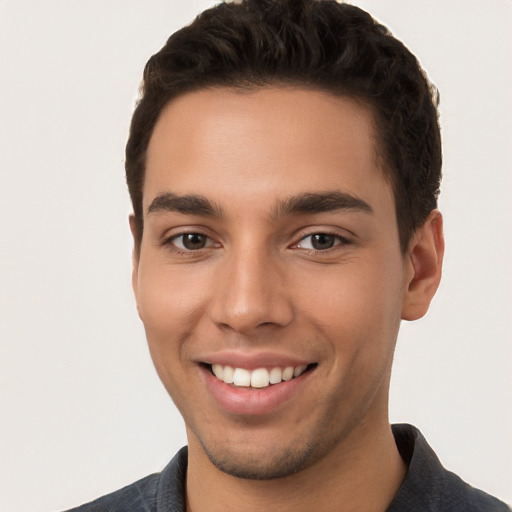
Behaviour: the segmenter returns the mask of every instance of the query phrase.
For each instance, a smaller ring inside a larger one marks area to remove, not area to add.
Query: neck
[[[393,499],[406,473],[406,467],[398,452],[390,426],[387,421],[377,428],[368,426],[371,422],[362,422],[327,456],[310,467],[288,477],[270,480],[245,480],[220,472],[207,458],[200,444],[189,437],[189,463],[187,475],[187,512],[213,512],[243,510],[247,512],[266,512],[270,510],[280,512],[308,512],[312,510],[334,510],[346,512],[364,511],[369,512],[383,512]]]

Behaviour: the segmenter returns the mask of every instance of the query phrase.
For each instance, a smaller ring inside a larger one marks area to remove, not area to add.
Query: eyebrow
[[[354,210],[373,215],[373,208],[365,201],[348,193],[336,191],[314,193],[302,193],[276,202],[270,218],[276,219],[295,214],[313,214],[343,210]],[[160,212],[176,212],[185,214],[219,218],[223,216],[222,208],[204,196],[192,194],[186,195],[178,195],[171,192],[167,192],[159,195],[153,200],[148,208],[148,214]]]
[[[279,202],[275,205],[272,217],[277,218],[283,217],[292,214],[313,214],[343,210],[354,210],[369,214],[374,214],[373,208],[368,203],[361,199],[348,193],[336,191],[329,191],[321,193],[305,193],[296,195]]]
[[[203,196],[194,194],[184,195],[179,195],[169,192],[167,192],[156,197],[151,203],[147,210],[148,214],[159,212],[176,212],[184,214],[195,215],[210,217],[222,217],[223,213],[222,208]]]

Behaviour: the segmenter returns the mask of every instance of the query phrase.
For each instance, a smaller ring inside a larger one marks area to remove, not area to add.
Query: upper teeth
[[[234,384],[235,386],[261,388],[267,387],[270,384],[277,384],[283,381],[287,381],[302,374],[307,367],[305,364],[297,367],[289,366],[284,368],[274,367],[269,370],[265,368],[259,368],[252,371],[241,368],[234,368],[228,365],[224,366],[219,364],[213,364],[212,367],[213,374],[219,379],[228,384]]]

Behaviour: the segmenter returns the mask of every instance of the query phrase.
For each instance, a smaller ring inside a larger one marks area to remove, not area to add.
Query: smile
[[[288,366],[284,367],[260,368],[250,370],[243,368],[234,368],[228,365],[214,364],[211,367],[211,372],[220,380],[227,384],[231,384],[237,387],[249,388],[250,387],[259,389],[291,380],[301,375],[307,370],[315,365]]]
[[[299,391],[310,383],[319,364],[317,362],[309,363],[305,360],[294,360],[290,357],[274,354],[264,353],[245,355],[224,352],[226,353],[207,356],[199,365],[206,387],[214,401],[224,412],[241,416],[259,416],[269,414],[278,409],[284,407],[298,397],[303,395]]]

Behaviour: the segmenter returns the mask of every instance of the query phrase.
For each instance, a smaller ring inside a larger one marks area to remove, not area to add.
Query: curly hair
[[[201,13],[192,23],[173,34],[160,51],[151,57],[145,66],[141,88],[141,96],[133,115],[126,151],[126,175],[136,222],[136,242],[140,244],[143,228],[142,196],[144,183],[146,153],[153,130],[161,112],[167,103],[181,94],[208,87],[253,88],[276,85],[295,85],[349,97],[365,102],[373,112],[377,134],[377,147],[383,170],[393,189],[401,250],[405,252],[413,234],[437,205],[441,175],[441,142],[438,118],[438,92],[429,81],[414,55],[383,26],[360,8],[332,0],[243,0],[223,3]]]

